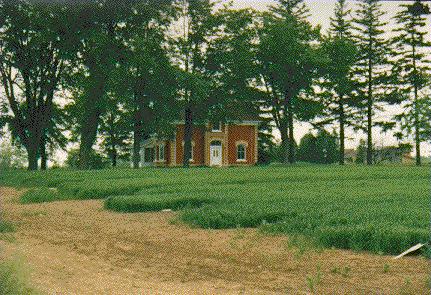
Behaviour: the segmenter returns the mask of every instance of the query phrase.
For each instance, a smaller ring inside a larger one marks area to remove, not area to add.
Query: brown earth
[[[221,230],[194,229],[175,221],[176,214],[171,212],[135,214],[121,214],[104,211],[102,201],[74,201],[29,205],[17,204],[19,192],[10,188],[0,188],[1,207],[4,217],[16,225],[15,239],[11,241],[7,239],[0,240],[0,255],[4,260],[11,256],[20,256],[30,275],[29,279],[32,286],[47,294],[268,294],[314,294],[342,294],[429,294],[429,261],[420,257],[409,257],[395,261],[390,257],[336,250],[318,250],[298,245],[290,247],[287,237],[266,236],[253,229]]]

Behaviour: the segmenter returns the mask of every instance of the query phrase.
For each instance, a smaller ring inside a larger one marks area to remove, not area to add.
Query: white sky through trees
[[[326,33],[330,25],[330,18],[333,17],[336,0],[304,0],[310,11],[310,22],[314,25],[321,25],[322,29],[322,33]],[[387,12],[384,21],[389,23],[387,27],[387,37],[391,37],[391,31],[395,22],[392,18],[400,9],[399,4],[411,4],[415,2],[409,1],[382,0],[382,10]],[[273,0],[233,0],[235,8],[243,8],[250,7],[257,10],[266,10],[269,5],[277,3]],[[383,135],[379,128],[373,128],[373,137],[374,143],[377,147],[391,145],[397,145],[398,141],[394,138],[392,130]],[[361,132],[356,133],[348,128],[346,134],[346,148],[356,148],[361,138],[366,139],[366,135]],[[401,111],[401,107],[388,107],[386,111],[381,113],[376,114],[374,120],[391,120],[393,115]],[[307,133],[310,129],[310,124],[304,123],[296,123],[295,129],[295,139],[298,144],[303,135]],[[423,156],[431,156],[431,143],[422,143],[422,151]],[[346,0],[347,6],[352,11],[353,16],[357,5],[360,1],[354,0]],[[426,36],[431,41],[431,15],[427,15],[427,19],[430,33]],[[431,7],[431,0],[423,2]],[[280,138],[278,131],[275,137]],[[326,129],[331,130],[331,126]],[[414,143],[411,138],[411,143]]]

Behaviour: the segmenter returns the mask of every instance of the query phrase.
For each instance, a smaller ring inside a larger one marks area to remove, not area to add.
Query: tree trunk
[[[116,167],[117,165],[117,151],[114,145],[112,148],[112,152],[111,150],[112,154],[111,157],[112,167]]]
[[[47,170],[47,165],[48,159],[46,149],[46,137],[45,134],[42,138],[40,146],[40,150],[41,166],[41,170]]]
[[[140,154],[142,137],[142,131],[141,124],[135,119],[134,125],[133,142],[133,167],[134,169],[138,169],[140,168],[141,156]]]
[[[413,57],[412,55],[413,60],[414,80],[414,123],[415,135],[416,157],[416,164],[417,166],[421,166],[421,157],[420,142],[421,144],[420,135],[420,130],[419,113],[420,111],[418,103],[418,88],[417,77],[416,56],[416,48],[414,44],[412,49],[413,53]]]
[[[27,151],[28,165],[28,170],[31,171],[36,171],[38,168],[38,151],[37,144],[33,143],[28,147],[26,147]]]
[[[79,160],[79,166],[81,170],[90,169],[90,159],[92,151],[92,148],[97,136],[97,132],[100,120],[100,117],[103,112],[103,106],[106,104],[103,100],[105,93],[104,94],[106,79],[106,75],[97,73],[94,73],[95,84],[90,88],[85,98],[83,118],[81,122],[81,138]],[[102,71],[102,69],[96,69],[93,71]]]
[[[340,165],[344,165],[345,163],[345,120],[344,105],[341,101],[339,107],[340,114],[339,118],[340,128],[340,142],[339,159],[339,163]]]
[[[144,106],[143,97],[142,93],[137,89],[134,94],[135,107],[134,120],[133,143],[133,169],[140,169],[141,156],[140,151],[141,153],[141,143],[143,139],[143,118]],[[140,87],[143,85],[139,85],[136,87]]]
[[[184,138],[184,144],[183,163],[183,167],[188,169],[191,156],[192,143],[193,125],[193,114],[192,109],[190,103],[189,103],[185,109],[185,117]]]
[[[372,165],[373,163],[373,154],[372,135],[372,110],[373,106],[372,79],[372,66],[371,61],[369,61],[368,66],[368,88],[367,109],[367,165]]]
[[[288,121],[289,141],[288,158],[288,162],[291,164],[295,163],[295,142],[294,135],[293,116],[293,112],[291,108],[291,104],[290,103],[288,110]]]
[[[280,126],[281,142],[283,154],[283,159],[282,159],[284,164],[288,164],[289,162],[289,134],[288,125],[286,119],[287,118],[281,118],[280,121]]]

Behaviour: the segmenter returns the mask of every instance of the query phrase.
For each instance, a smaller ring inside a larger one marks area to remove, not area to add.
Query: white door
[[[220,146],[210,146],[210,166],[221,166],[222,164],[222,147]]]

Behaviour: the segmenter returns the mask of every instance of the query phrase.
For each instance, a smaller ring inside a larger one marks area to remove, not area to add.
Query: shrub
[[[89,162],[88,166],[92,169],[102,169],[108,167],[109,164],[107,159],[94,151],[92,151],[90,155]],[[79,168],[80,163],[79,156],[79,151],[78,149],[74,149],[70,151],[69,150],[66,162],[67,167],[73,168],[75,169]]]
[[[58,193],[56,189],[44,188],[38,188],[34,189],[31,189],[26,192],[20,197],[20,201],[22,204],[39,203],[48,202],[52,202],[60,199],[59,193]]]

